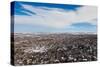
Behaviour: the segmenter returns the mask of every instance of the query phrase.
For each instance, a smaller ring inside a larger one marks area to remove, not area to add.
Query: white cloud
[[[98,24],[97,23],[96,24],[97,20],[94,21],[94,19],[97,19],[97,8],[93,6],[84,6],[80,8],[77,9],[77,11],[65,11],[64,9],[56,8],[41,7],[37,7],[29,5],[22,4],[23,8],[31,11],[36,13],[36,15],[29,13],[28,14],[32,16],[27,16],[15,15],[15,20],[14,18],[15,22],[15,23],[24,24],[28,24],[41,25],[50,27],[55,28],[61,28],[70,27],[70,25],[72,25],[74,23],[79,23],[83,22],[81,23],[86,22],[94,25]]]

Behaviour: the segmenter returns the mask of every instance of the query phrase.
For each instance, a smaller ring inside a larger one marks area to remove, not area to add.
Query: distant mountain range
[[[42,35],[40,34],[44,35],[55,34],[63,34],[74,35],[78,35],[82,34],[80,35],[91,34],[98,34],[95,32],[68,32],[60,33],[62,32],[58,33],[59,32],[55,33],[57,32],[53,33],[55,32],[51,33],[52,32],[48,33],[47,32],[45,33],[46,32],[41,32],[29,33],[23,32],[25,33],[14,33],[14,35],[24,35],[28,36],[35,35]]]

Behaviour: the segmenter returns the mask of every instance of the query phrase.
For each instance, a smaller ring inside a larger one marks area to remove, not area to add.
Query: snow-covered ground
[[[42,53],[47,51],[47,50],[45,46],[41,47],[40,47],[36,46],[38,47],[33,48],[35,47],[30,47],[24,50],[24,52],[29,53],[38,52]]]

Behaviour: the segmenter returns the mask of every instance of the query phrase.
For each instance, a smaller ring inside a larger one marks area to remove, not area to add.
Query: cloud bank
[[[74,11],[71,11],[58,8],[52,8],[46,7],[34,6],[26,4],[21,4],[21,5],[23,8],[28,10],[36,14],[33,14],[29,12],[23,11],[25,13],[29,15],[30,16],[24,15],[14,15],[14,20],[16,24],[24,24],[39,25],[49,27],[59,29],[63,29],[69,27],[71,27],[72,24],[79,23],[83,23],[83,22],[92,24],[93,25],[97,25],[97,7],[93,6],[83,6],[79,8],[78,7],[76,11],[72,10]]]

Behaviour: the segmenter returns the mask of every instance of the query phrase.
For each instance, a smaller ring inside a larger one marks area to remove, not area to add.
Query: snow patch
[[[28,48],[24,50],[24,52],[29,53],[33,53],[33,52],[37,53],[38,52],[42,53],[47,51],[47,50],[44,46],[42,47],[34,47],[36,48],[32,47]]]

